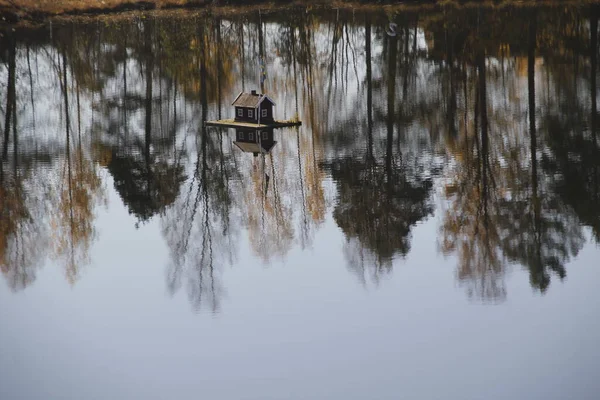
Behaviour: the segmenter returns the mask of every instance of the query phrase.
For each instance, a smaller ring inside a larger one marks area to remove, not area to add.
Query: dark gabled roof
[[[265,147],[258,144],[260,143],[251,143],[236,141],[233,143],[244,152],[255,153],[264,153],[268,154],[277,143],[276,141],[270,143]],[[262,146],[262,151],[260,150]]]
[[[249,108],[256,108],[261,103],[267,99],[271,104],[275,105],[274,101],[268,96],[263,94],[259,94],[245,93],[241,92],[232,103],[233,106]]]

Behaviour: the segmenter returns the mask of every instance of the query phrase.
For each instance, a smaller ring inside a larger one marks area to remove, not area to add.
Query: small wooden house
[[[232,103],[235,110],[235,122],[264,123],[273,123],[273,106],[276,104],[266,94],[258,94],[254,89],[249,93],[241,92]]]
[[[256,157],[259,153],[268,154],[277,143],[274,139],[273,129],[264,129],[260,130],[246,129],[238,129],[236,131],[236,141],[233,143],[244,152],[252,153]]]

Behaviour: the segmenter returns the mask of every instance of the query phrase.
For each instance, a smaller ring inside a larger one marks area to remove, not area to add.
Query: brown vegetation
[[[244,7],[253,6],[260,4],[261,8],[277,8],[294,5],[311,6],[323,6],[339,8],[368,9],[375,7],[391,6],[405,8],[421,7],[425,5],[434,6],[482,5],[489,6],[521,5],[525,6],[537,4],[536,0],[526,0],[520,1],[508,0],[410,0],[401,2],[390,0],[290,0],[185,0],[0,0],[0,23],[17,23],[21,21],[41,20],[52,16],[69,15],[104,14],[136,10],[154,10],[203,8],[217,6],[221,9],[227,10],[228,6]],[[582,3],[595,3],[599,0],[544,0],[545,4]]]
[[[21,19],[37,19],[50,16],[69,14],[91,14],[115,12],[131,10],[147,10],[165,8],[192,7],[204,6],[209,3],[207,0],[0,0],[0,14],[6,20],[10,22]]]

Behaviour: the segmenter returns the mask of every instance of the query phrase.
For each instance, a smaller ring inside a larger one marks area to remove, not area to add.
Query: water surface
[[[44,26],[3,31],[0,40],[0,268],[0,399],[214,398],[219,399],[566,399],[596,399],[600,394],[599,310],[600,170],[597,105],[598,11],[594,6],[532,8],[484,8],[256,11],[223,13],[131,13],[112,18],[56,20]],[[205,126],[203,121],[234,117],[231,103],[240,91],[266,92],[275,102],[275,117],[302,120],[302,127],[274,130],[275,145],[268,153],[252,154],[235,145],[236,131]]]

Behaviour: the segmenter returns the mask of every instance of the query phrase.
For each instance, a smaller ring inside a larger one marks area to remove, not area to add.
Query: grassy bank
[[[0,0],[0,14],[5,22],[13,23],[22,20],[38,20],[53,16],[62,15],[101,14],[135,10],[145,10],[179,8],[191,8],[204,7],[212,3],[212,0]]]
[[[198,8],[258,5],[269,8],[277,8],[288,5],[349,7],[354,8],[368,8],[395,5],[413,6],[417,5],[439,5],[484,4],[489,6],[550,4],[565,3],[596,3],[600,0],[549,0],[543,1],[527,0],[523,1],[507,0],[407,0],[401,1],[379,0],[335,0],[331,1],[323,0],[247,0],[0,0],[0,24],[12,24],[24,21],[41,21],[49,17],[58,16],[100,14],[106,14],[136,10],[144,10]]]

